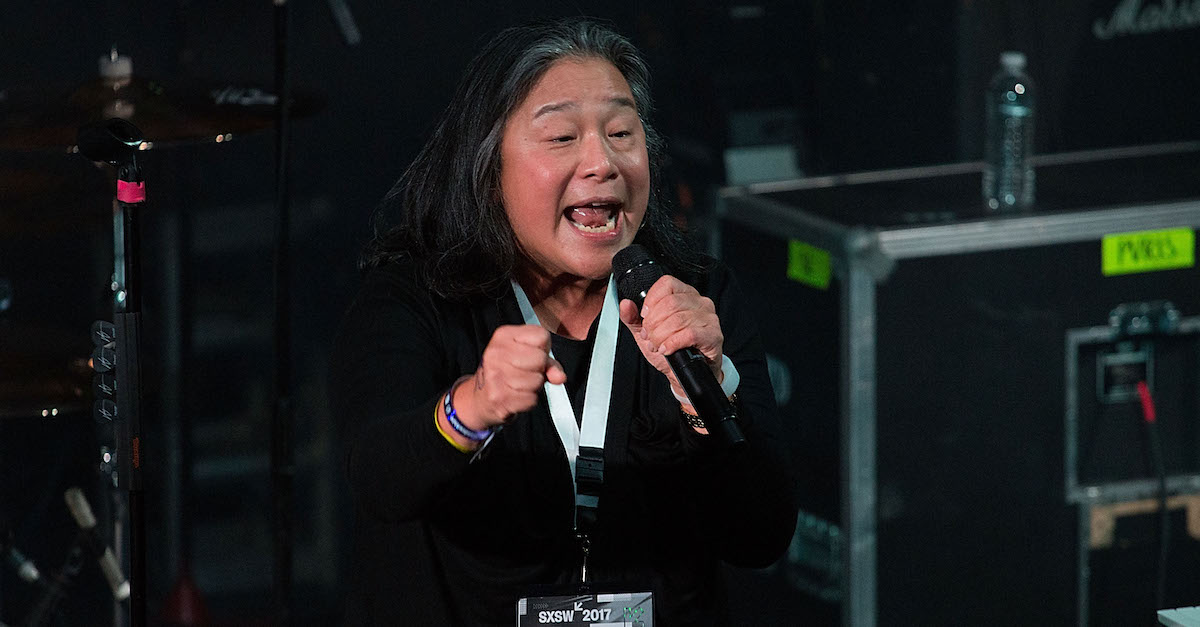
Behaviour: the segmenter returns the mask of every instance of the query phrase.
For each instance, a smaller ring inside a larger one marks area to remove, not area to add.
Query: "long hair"
[[[700,255],[674,225],[663,202],[660,186],[664,143],[649,121],[653,108],[649,87],[649,68],[637,50],[628,40],[606,26],[578,18],[507,28],[492,38],[469,64],[455,94],[422,150],[375,210],[372,220],[374,234],[363,251],[359,267],[365,269],[401,259],[412,260],[423,284],[442,297],[459,299],[500,289],[512,277],[521,253],[505,212],[500,191],[500,147],[507,120],[553,63],[564,58],[600,58],[616,66],[629,84],[646,137],[651,176],[648,209],[635,240],[648,248],[665,264],[686,276],[703,268]]]

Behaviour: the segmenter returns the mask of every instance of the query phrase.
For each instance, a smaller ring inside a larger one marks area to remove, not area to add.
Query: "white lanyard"
[[[581,446],[603,449],[610,403],[618,329],[618,303],[614,278],[610,277],[593,347],[586,389],[582,421],[578,424],[565,387],[561,384],[544,383],[550,412],[568,459],[577,505],[596,507],[598,499],[595,495],[580,495],[576,483],[576,462]],[[526,324],[541,325],[524,291],[516,281],[511,282]]]

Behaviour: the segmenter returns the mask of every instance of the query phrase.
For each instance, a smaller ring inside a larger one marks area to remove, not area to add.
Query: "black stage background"
[[[355,47],[343,42],[326,1],[292,1],[291,59],[295,92],[315,103],[293,125],[291,332],[296,474],[293,605],[297,624],[329,624],[337,619],[347,548],[348,511],[324,388],[332,332],[357,283],[355,258],[367,235],[368,214],[416,153],[471,55],[494,29],[538,17],[586,14],[611,20],[645,52],[655,70],[656,120],[671,142],[670,178],[681,220],[704,230],[712,190],[727,182],[727,150],[765,144],[782,146],[794,156],[796,174],[818,174],[978,160],[982,150],[982,91],[1002,49],[1025,50],[1040,98],[1036,150],[1043,153],[1200,138],[1200,73],[1194,70],[1200,39],[1200,3],[1115,0],[1070,3],[949,1],[849,2],[548,2],[524,1],[413,3],[347,0],[363,38]],[[269,128],[218,143],[204,139],[150,151],[146,166],[151,203],[145,217],[146,448],[150,611],[157,617],[180,573],[191,572],[217,624],[269,624],[272,580],[269,471],[272,353],[273,134]],[[60,495],[70,484],[83,486],[105,526],[114,516],[98,466],[100,445],[110,437],[78,398],[45,419],[28,408],[88,383],[76,361],[89,351],[88,325],[110,315],[111,221],[104,173],[62,150],[5,145],[0,156],[0,395],[0,516],[19,546],[49,572],[62,565],[74,531]],[[5,4],[0,20],[0,125],[18,107],[11,94],[40,93],[47,110],[63,109],[71,91],[96,77],[97,59],[113,48],[132,58],[135,77],[160,80],[168,95],[219,84],[270,87],[273,81],[272,5],[264,0],[53,1]],[[100,572],[87,562],[64,606],[63,624],[104,624],[107,611]],[[0,621],[20,623],[34,592],[6,570],[1,580]]]

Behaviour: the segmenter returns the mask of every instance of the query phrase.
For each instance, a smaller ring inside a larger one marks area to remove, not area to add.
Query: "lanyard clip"
[[[599,496],[604,478],[604,452],[602,448],[580,446],[575,468],[576,474],[576,488],[578,494],[594,496]]]
[[[588,560],[590,549],[590,539],[586,533],[580,532],[575,535],[579,543],[582,557],[581,564],[581,574],[580,581],[581,589],[585,589],[589,586],[588,573]]]

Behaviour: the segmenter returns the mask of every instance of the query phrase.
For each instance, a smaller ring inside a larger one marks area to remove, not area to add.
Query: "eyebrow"
[[[535,111],[532,119],[536,119],[546,114],[568,110],[575,110],[579,109],[579,103],[575,101],[565,101],[563,102],[551,103],[544,105]],[[627,107],[636,111],[636,106],[633,100],[627,97],[621,96],[617,96],[608,99],[608,103],[617,107]]]

